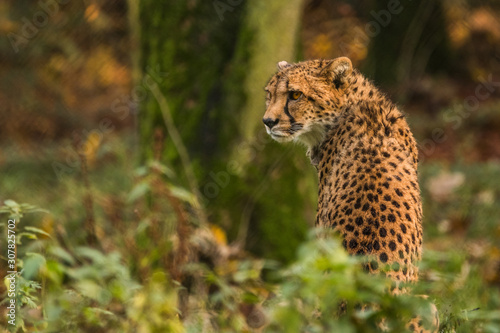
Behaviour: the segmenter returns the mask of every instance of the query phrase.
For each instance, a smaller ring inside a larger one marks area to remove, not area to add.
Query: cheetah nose
[[[274,120],[270,118],[264,118],[263,121],[264,124],[270,129],[276,125],[277,123],[278,125],[279,119],[274,119]]]

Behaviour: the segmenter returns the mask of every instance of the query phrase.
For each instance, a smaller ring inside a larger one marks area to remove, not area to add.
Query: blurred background
[[[405,112],[419,146],[421,188],[424,201],[424,247],[430,258],[423,268],[424,280],[439,280],[433,269],[452,260],[451,276],[458,276],[468,283],[473,307],[499,308],[500,266],[500,2],[493,0],[362,1],[358,0],[201,1],[3,0],[0,5],[0,201],[34,204],[48,212],[26,215],[22,222],[39,230],[38,239],[53,238],[67,251],[75,244],[101,249],[103,253],[121,252],[133,279],[143,283],[155,269],[165,266],[174,277],[172,259],[182,246],[181,220],[191,229],[204,225],[218,244],[251,257],[269,259],[284,265],[296,259],[296,251],[313,225],[317,199],[317,176],[302,147],[276,144],[269,139],[260,120],[266,108],[263,88],[276,69],[276,62],[347,56]]]

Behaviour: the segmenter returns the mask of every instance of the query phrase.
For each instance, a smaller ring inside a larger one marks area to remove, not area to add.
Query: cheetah
[[[331,60],[313,60],[292,64],[283,61],[278,63],[278,71],[267,84],[266,110],[263,120],[267,133],[278,142],[299,141],[307,147],[307,155],[317,170],[319,179],[318,208],[315,223],[317,227],[331,228],[342,235],[344,246],[349,253],[357,255],[369,255],[375,258],[367,267],[371,273],[385,272],[397,284],[401,282],[414,282],[418,280],[418,264],[422,251],[422,207],[417,176],[418,153],[416,144],[403,113],[363,75],[352,67],[351,61],[346,56]],[[424,332],[415,321],[408,326],[415,331]],[[394,293],[403,292],[395,288]],[[393,267],[388,271],[382,268]]]

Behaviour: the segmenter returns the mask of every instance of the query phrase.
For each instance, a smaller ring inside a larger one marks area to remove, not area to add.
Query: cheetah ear
[[[345,57],[340,57],[332,60],[324,66],[319,75],[326,77],[334,83],[337,87],[345,83],[346,78],[352,71],[352,64],[349,58]]]
[[[278,62],[277,66],[278,70],[283,70],[292,66],[293,65],[285,61],[281,61],[279,62]]]

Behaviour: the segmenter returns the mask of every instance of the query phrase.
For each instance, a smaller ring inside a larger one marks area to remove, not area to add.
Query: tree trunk
[[[315,175],[302,150],[289,154],[290,148],[271,143],[260,122],[265,108],[263,87],[276,69],[276,63],[281,60],[293,61],[295,57],[302,0],[276,1],[167,1],[141,0],[139,6],[141,56],[139,62],[142,72],[150,78],[142,80],[138,87],[145,92],[141,98],[139,126],[143,162],[154,156],[153,132],[160,127],[167,134],[162,159],[178,173],[180,185],[190,183],[186,166],[165,126],[160,105],[150,86],[153,77],[172,115],[173,121],[187,149],[203,203],[209,214],[209,221],[223,226],[229,233],[229,238],[247,244],[249,248],[265,256],[284,260],[291,259],[296,246],[305,236],[308,220],[313,221],[314,183]]]

